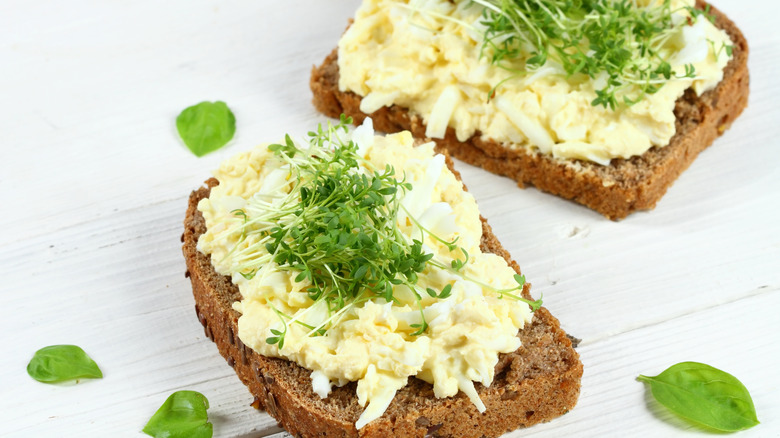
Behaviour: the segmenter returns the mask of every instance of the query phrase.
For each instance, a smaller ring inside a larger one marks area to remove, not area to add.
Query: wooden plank
[[[178,241],[187,197],[222,159],[261,142],[277,141],[286,132],[302,134],[324,119],[310,106],[309,69],[330,52],[359,1],[219,2],[213,0],[116,3],[81,0],[65,3],[45,0],[8,5],[0,16],[0,65],[4,66],[0,91],[6,104],[0,107],[0,250],[0,325],[7,354],[0,355],[0,412],[4,412],[3,436],[51,436],[57,434],[104,436],[136,434],[168,395],[178,389],[196,389],[209,397],[216,436],[261,436],[281,431],[272,418],[249,407],[252,398],[204,335],[196,317]],[[679,360],[699,360],[722,368],[741,378],[753,394],[762,424],[744,436],[772,436],[780,433],[780,393],[775,368],[780,358],[774,345],[780,284],[780,170],[780,105],[780,84],[775,76],[780,55],[780,35],[773,30],[780,3],[761,0],[748,8],[735,0],[721,0],[716,4],[737,22],[750,40],[751,98],[745,114],[680,177],[655,210],[613,223],[582,207],[530,189],[518,190],[511,181],[457,162],[463,176],[501,240],[517,260],[539,295],[568,331],[584,340],[579,350],[586,368],[580,404],[563,418],[509,436],[680,436],[695,433],[649,402],[636,374],[655,374]],[[231,146],[201,159],[193,157],[176,138],[172,120],[183,107],[207,99],[227,100],[238,117],[238,132]],[[38,347],[58,343],[80,344],[102,367],[106,378],[68,386],[39,384],[25,374],[26,363]]]

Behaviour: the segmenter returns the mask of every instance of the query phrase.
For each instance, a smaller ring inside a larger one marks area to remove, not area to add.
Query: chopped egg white
[[[366,408],[355,425],[359,428],[382,415],[398,390],[406,385],[411,375],[432,383],[436,397],[450,397],[462,390],[482,412],[485,408],[476,391],[474,381],[486,386],[491,384],[499,353],[509,353],[520,347],[518,332],[533,316],[528,304],[510,298],[499,299],[494,290],[516,288],[515,272],[502,257],[480,252],[482,225],[475,201],[445,164],[442,155],[434,155],[432,142],[415,148],[411,133],[405,132],[383,137],[375,136],[369,120],[351,133],[360,153],[376,168],[394,167],[398,178],[404,178],[414,186],[402,200],[406,212],[398,216],[398,229],[409,238],[420,239],[420,228],[415,222],[446,240],[458,239],[458,243],[471,257],[463,275],[428,267],[419,275],[417,286],[439,290],[451,284],[451,296],[443,300],[423,295],[421,308],[429,327],[422,335],[412,336],[422,319],[414,294],[404,285],[395,286],[393,294],[397,302],[389,303],[378,297],[359,305],[345,307],[335,316],[338,323],[329,328],[324,336],[310,336],[309,330],[294,320],[315,327],[330,317],[322,300],[315,306],[305,292],[306,282],[296,282],[289,271],[281,271],[274,262],[266,264],[250,280],[238,275],[231,256],[241,238],[240,229],[244,219],[230,212],[255,196],[280,196],[288,191],[285,166],[264,146],[238,155],[222,164],[215,174],[220,183],[197,205],[206,220],[207,230],[199,239],[198,250],[210,255],[217,273],[232,275],[244,299],[233,306],[241,313],[238,335],[242,342],[265,356],[284,357],[312,371],[312,390],[321,397],[327,397],[332,386],[356,380],[358,403]],[[425,233],[424,248],[446,263],[462,256]],[[282,330],[283,326],[275,309],[290,316],[283,348],[266,343],[272,329]],[[465,277],[483,282],[466,281]]]
[[[672,79],[656,93],[647,96],[637,104],[612,110],[590,104],[596,97],[595,91],[606,85],[606,75],[590,81],[579,76],[568,77],[562,67],[550,61],[530,75],[502,82],[512,73],[492,65],[481,55],[482,37],[481,9],[470,1],[426,0],[364,0],[352,24],[338,43],[339,88],[362,96],[361,111],[371,113],[384,106],[399,105],[422,117],[427,126],[426,137],[443,138],[447,128],[453,128],[459,141],[464,141],[479,131],[483,137],[516,149],[525,147],[558,157],[587,160],[606,165],[613,158],[626,158],[642,154],[653,146],[666,146],[675,132],[674,102],[691,86],[698,95],[716,86],[730,57],[722,47],[732,44],[727,34],[702,17],[669,39],[664,47],[671,55],[670,62],[676,73],[683,74],[685,63],[695,66],[696,78]],[[683,7],[694,5],[694,0],[672,0],[675,21],[686,20],[689,14]],[[502,84],[493,99],[488,99],[491,89],[498,83]],[[642,7],[656,2],[648,0],[636,2]]]

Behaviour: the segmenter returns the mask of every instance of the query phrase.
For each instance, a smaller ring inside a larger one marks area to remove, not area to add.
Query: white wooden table
[[[187,197],[224,158],[262,142],[278,141],[285,132],[303,133],[325,119],[310,106],[309,72],[334,46],[359,1],[288,1],[282,2],[191,0],[150,1],[40,0],[28,2],[0,0],[0,308],[0,436],[136,436],[171,391],[197,389],[209,398],[216,437],[263,436],[279,431],[274,420],[248,406],[253,399],[205,336],[195,314],[179,242]],[[716,4],[744,30],[750,44],[751,97],[749,107],[730,129],[681,176],[654,211],[636,214],[614,223],[585,208],[532,189],[520,190],[510,181],[457,162],[483,212],[546,304],[570,333],[583,339],[578,349],[585,367],[579,404],[568,415],[510,436],[691,436],[704,435],[659,408],[635,377],[640,373],[655,375],[677,361],[702,361],[734,374],[751,390],[761,424],[740,437],[780,436],[780,143],[780,5],[772,1],[718,0]],[[180,109],[203,100],[224,100],[234,109],[238,122],[237,136],[229,147],[200,159],[186,150],[175,135],[174,120]],[[30,379],[24,370],[35,349],[60,342],[80,345],[101,365],[106,378],[67,386],[41,384]]]

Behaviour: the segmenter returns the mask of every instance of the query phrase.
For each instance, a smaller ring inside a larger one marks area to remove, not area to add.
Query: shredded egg
[[[730,57],[722,47],[732,44],[727,34],[702,17],[670,37],[663,49],[673,54],[669,59],[674,71],[682,75],[686,63],[695,66],[696,78],[673,78],[654,94],[647,95],[639,103],[614,110],[590,104],[606,82],[606,76],[589,80],[567,75],[561,66],[550,61],[531,74],[505,81],[512,73],[491,65],[486,57],[481,57],[482,37],[481,9],[472,2],[440,0],[364,0],[352,24],[340,40],[338,50],[339,88],[362,96],[361,111],[369,114],[384,106],[399,105],[422,117],[427,126],[426,137],[442,139],[448,127],[452,128],[461,142],[478,132],[485,138],[514,149],[527,148],[557,157],[587,160],[606,165],[613,158],[626,158],[642,154],[653,146],[666,146],[675,132],[674,103],[690,86],[699,94],[716,86]],[[694,0],[672,0],[675,21],[687,20],[690,14],[682,7],[694,5]],[[488,99],[491,89],[500,82],[495,98]]]
[[[517,333],[533,316],[529,304],[514,299],[497,297],[495,290],[516,288],[515,272],[502,257],[480,251],[482,225],[475,201],[445,164],[443,155],[434,155],[432,142],[414,148],[414,140],[409,132],[375,137],[370,119],[349,134],[358,147],[358,153],[376,168],[391,166],[413,186],[402,200],[403,208],[397,219],[397,229],[410,240],[423,238],[423,249],[448,263],[459,256],[438,240],[431,238],[430,232],[448,241],[455,240],[471,256],[461,275],[429,267],[419,274],[417,286],[439,290],[451,284],[451,295],[443,299],[423,296],[420,308],[411,290],[405,285],[394,286],[392,303],[378,298],[339,310],[338,321],[321,336],[314,336],[306,326],[315,327],[330,317],[323,300],[315,304],[305,292],[308,283],[295,281],[294,272],[283,271],[273,262],[266,264],[250,280],[239,275],[231,257],[236,246],[249,244],[240,238],[243,218],[231,213],[238,208],[245,208],[253,197],[261,196],[271,204],[290,190],[286,165],[265,146],[238,155],[222,164],[215,174],[220,183],[197,205],[206,220],[207,230],[199,239],[198,250],[210,255],[215,271],[231,276],[244,298],[233,307],[240,312],[238,336],[244,344],[265,356],[283,357],[311,370],[312,390],[321,397],[327,397],[333,386],[356,380],[358,403],[365,408],[355,426],[359,428],[382,415],[398,390],[413,376],[432,384],[436,397],[450,397],[462,390],[480,411],[486,410],[473,383],[490,386],[499,354],[513,352],[521,346]],[[283,347],[266,342],[275,330],[284,330],[277,311],[290,316]],[[421,335],[413,335],[421,321],[421,310],[429,327]],[[245,209],[248,221],[252,219],[252,209]]]

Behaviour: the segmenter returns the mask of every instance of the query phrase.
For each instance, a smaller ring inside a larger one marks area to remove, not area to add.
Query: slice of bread
[[[452,156],[500,175],[504,175],[516,180],[520,187],[530,184],[540,189],[587,206],[613,220],[623,218],[633,211],[652,209],[679,175],[692,163],[696,156],[726,130],[747,105],[749,90],[749,78],[747,66],[748,44],[737,26],[716,8],[710,8],[717,27],[726,31],[733,42],[733,57],[725,68],[724,77],[717,87],[698,96],[690,89],[675,103],[676,133],[666,147],[653,147],[642,155],[626,159],[613,159],[608,166],[580,160],[559,159],[525,148],[510,150],[495,142],[482,139],[480,131],[465,142],[458,141],[452,128],[448,128],[444,139],[432,139]],[[371,117],[377,131],[394,132],[408,129],[416,137],[425,137],[426,127],[421,117],[404,108],[396,106],[384,107],[371,114],[365,114],[360,111],[361,97],[354,93],[339,91],[338,50],[334,50],[319,67],[313,67],[310,83],[314,96],[313,103],[318,110],[331,117],[338,117],[342,113],[353,117],[354,123],[359,125],[367,115]],[[707,3],[697,0],[697,7],[703,10]]]
[[[184,224],[183,251],[196,302],[195,309],[207,337],[216,343],[219,351],[254,396],[253,406],[264,409],[295,437],[496,437],[514,429],[550,420],[571,410],[578,399],[583,368],[570,340],[557,321],[544,307],[536,311],[532,323],[526,325],[518,334],[523,345],[512,354],[501,354],[495,369],[495,379],[490,387],[474,384],[487,409],[482,415],[462,392],[450,398],[435,398],[432,385],[411,376],[407,385],[398,392],[382,417],[357,430],[354,425],[363,410],[358,404],[355,382],[333,390],[324,400],[313,392],[309,371],[290,361],[261,356],[242,343],[237,334],[239,313],[232,308],[232,303],[241,299],[240,292],[228,277],[217,274],[211,265],[210,258],[197,250],[198,237],[206,231],[204,219],[196,206],[218,183],[213,177],[202,187],[191,194]],[[481,250],[502,256],[518,274],[519,268],[496,238],[487,222],[482,218]],[[530,287],[527,283],[522,294],[528,299]],[[452,162],[447,158],[447,165],[452,169]]]

